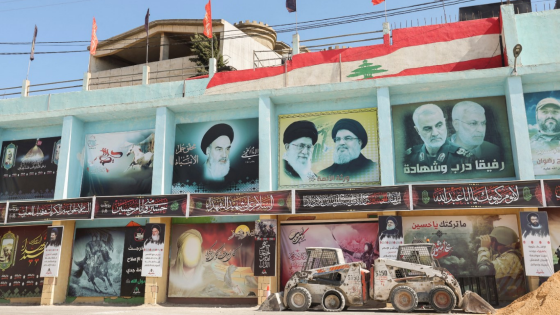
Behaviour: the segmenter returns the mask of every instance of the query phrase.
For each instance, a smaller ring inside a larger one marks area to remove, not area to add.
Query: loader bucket
[[[281,293],[275,293],[270,295],[261,305],[258,310],[261,311],[282,311],[286,310],[286,308],[283,304],[283,292],[279,292]]]
[[[483,314],[495,314],[496,310],[492,306],[476,293],[467,290],[463,296],[463,301],[462,308],[465,312]]]

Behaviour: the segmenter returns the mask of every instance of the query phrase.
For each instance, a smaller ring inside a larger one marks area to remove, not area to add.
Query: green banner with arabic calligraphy
[[[228,215],[234,215],[245,214],[249,215],[260,214],[290,214],[292,204],[291,191],[275,191],[273,192],[251,193],[225,194],[191,194],[189,205],[189,216],[205,216]]]
[[[172,194],[237,192],[242,191],[259,191],[259,159],[258,118],[231,120],[216,122],[193,123],[177,125],[176,131],[173,167]]]
[[[258,290],[257,279],[254,275],[255,243],[255,221],[250,222],[195,224],[177,224],[172,226],[171,233],[169,283],[168,297],[198,298],[202,297],[221,298],[256,298]]]
[[[0,228],[0,298],[40,297],[42,292],[43,284],[43,278],[40,278],[40,273],[47,232],[47,226],[28,226],[24,227],[4,227]]]

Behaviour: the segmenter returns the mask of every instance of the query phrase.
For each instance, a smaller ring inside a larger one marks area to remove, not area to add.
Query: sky
[[[100,40],[114,36],[144,24],[145,11],[150,8],[150,20],[169,19],[202,19],[204,15],[204,6],[208,0],[157,0],[0,0],[0,53],[15,52],[30,52],[30,45],[7,45],[2,43],[31,42],[35,24],[38,28],[37,42],[54,41],[90,41],[92,18],[96,18],[98,28],[97,35]],[[262,21],[270,26],[295,22],[295,13],[288,13],[285,7],[285,0],[212,0],[212,19],[223,19],[231,23],[248,20]],[[34,84],[81,79],[88,68],[88,52],[64,54],[36,55],[31,65],[29,80]],[[384,4],[373,6],[370,0],[298,0],[298,21],[306,21],[383,10]],[[385,19],[376,19],[360,22],[300,31],[301,40],[380,30]],[[21,86],[27,72],[29,55],[0,55],[0,88]],[[424,18],[429,22],[431,18],[440,20],[443,15],[443,9],[439,8],[425,11],[390,17],[388,22],[404,26],[412,21],[415,26],[419,20],[422,25]],[[60,46],[37,44],[35,52],[54,51],[85,50],[89,43],[80,43],[73,46]],[[460,7],[495,2],[497,0],[473,0],[467,3],[446,6],[447,15],[454,21]],[[305,43],[311,45],[333,43],[379,37],[379,33]],[[429,0],[387,0],[387,10],[395,8],[433,1]],[[279,33],[278,39],[290,44],[292,33]],[[379,43],[378,41],[345,44],[353,47]],[[553,0],[534,0],[539,6],[553,4]],[[6,92],[0,90],[0,100]]]

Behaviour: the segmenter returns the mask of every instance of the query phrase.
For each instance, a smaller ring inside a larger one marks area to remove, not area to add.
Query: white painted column
[[[512,146],[513,156],[517,178],[520,180],[531,180],[535,178],[534,174],[528,126],[525,108],[525,104],[521,77],[515,76],[507,78],[505,88],[511,140]]]
[[[209,61],[209,78],[211,79],[217,71],[217,62],[216,58],[210,58]]]
[[[293,35],[292,40],[292,55],[296,55],[300,53],[300,38],[298,33],[297,33]]]
[[[30,81],[28,80],[24,80],[22,84],[21,96],[24,97],[28,97],[29,93],[29,89]]]
[[[167,194],[171,194],[172,181],[175,137],[176,126],[175,121],[175,113],[170,110],[166,107],[158,107],[156,113],[155,143],[154,150],[153,172],[152,183],[152,194],[156,195]]]
[[[275,149],[275,143],[274,138],[276,134],[276,130],[275,126],[277,125],[274,105],[268,96],[261,96],[259,99],[259,191],[270,191],[275,189],[277,180],[277,173],[274,164],[277,164],[277,149]]]
[[[142,80],[142,84],[144,85],[148,85],[149,84],[150,70],[150,66],[143,66]]]
[[[85,141],[84,124],[81,120],[73,116],[67,116],[63,119],[61,142],[61,146],[59,156],[59,162],[57,170],[55,190],[54,199],[60,199],[80,197],[80,192],[85,151],[84,150]]]
[[[87,72],[85,72],[83,78],[83,82],[82,91],[89,91],[89,86],[91,77],[91,73]]]
[[[396,180],[395,177],[395,159],[393,139],[393,131],[392,116],[390,100],[390,92],[388,87],[381,87],[377,89],[378,124],[379,140],[379,164],[381,184],[386,186],[395,185]]]

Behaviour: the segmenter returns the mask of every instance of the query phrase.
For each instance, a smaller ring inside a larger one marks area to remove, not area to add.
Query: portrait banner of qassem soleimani
[[[257,192],[259,188],[259,155],[258,118],[247,119],[181,124],[176,127],[172,189],[172,194],[235,192]]]
[[[279,162],[278,166],[279,189],[326,187],[342,187],[375,185],[379,184],[379,155],[377,117],[377,108],[366,108],[362,109],[283,115],[279,115]]]
[[[392,107],[395,154],[395,166],[396,176],[399,183],[419,181],[482,178],[506,178],[515,177],[507,110],[505,96],[417,103]]]
[[[556,175],[560,174],[560,91],[550,91],[546,92],[541,92],[524,94],[526,112],[531,148],[534,171],[535,175]]]
[[[5,299],[13,298],[36,297],[41,297],[43,285],[43,279],[40,274],[47,235],[47,226],[41,225],[33,226],[17,227],[13,226],[0,228],[0,298]]]
[[[2,164],[0,168],[0,200],[52,199],[54,195],[61,141],[61,137],[52,137],[48,138],[43,138],[12,141],[4,141],[2,144]]]
[[[139,195],[151,194],[155,137],[154,130],[140,130],[124,132],[86,135],[85,158],[81,192],[82,197],[98,195],[97,196]]]

